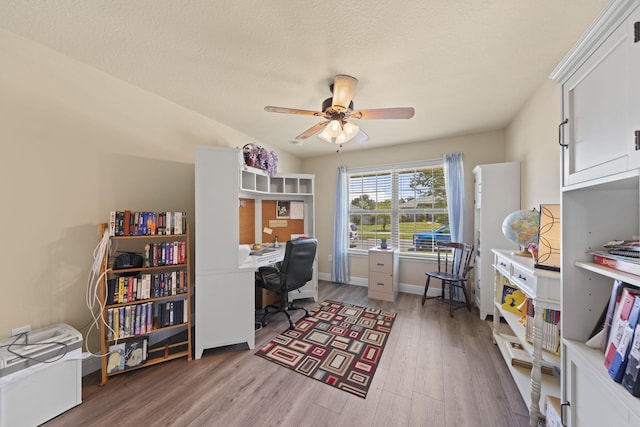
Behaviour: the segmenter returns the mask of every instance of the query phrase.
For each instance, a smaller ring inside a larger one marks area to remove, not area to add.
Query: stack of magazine
[[[640,259],[640,241],[636,240],[615,240],[607,243],[604,246],[609,254],[614,255]]]

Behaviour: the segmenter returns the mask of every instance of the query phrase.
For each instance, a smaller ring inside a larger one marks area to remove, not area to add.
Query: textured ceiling
[[[606,5],[607,0],[410,0],[342,1],[242,0],[231,2],[196,0],[68,0],[46,1],[0,0],[0,28],[40,43],[112,75],[243,132],[251,138],[303,157],[327,154],[336,149],[315,136],[298,145],[290,144],[294,137],[320,120],[314,117],[268,113],[262,109],[266,105],[319,110],[335,74],[350,74],[360,79],[354,98],[355,109],[413,106],[417,112],[411,120],[356,120],[369,136],[368,143],[346,143],[342,151],[362,149],[504,128]]]

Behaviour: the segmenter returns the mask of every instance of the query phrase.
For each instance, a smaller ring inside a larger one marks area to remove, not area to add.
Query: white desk
[[[257,251],[248,250],[248,245],[240,245],[241,261],[240,268],[243,269],[252,269],[254,270],[260,267],[272,265],[283,260],[286,246],[283,243],[279,248],[268,247],[264,247]]]

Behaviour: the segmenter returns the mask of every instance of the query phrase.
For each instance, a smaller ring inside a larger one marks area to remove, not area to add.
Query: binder
[[[635,298],[639,291],[624,287],[622,291],[621,297],[615,308],[615,312],[612,321],[605,353],[605,359],[604,363],[606,368],[610,368],[623,336],[634,304]]]
[[[628,359],[629,352],[640,314],[640,297],[629,296],[623,302],[625,303],[621,314],[621,318],[627,317],[625,323],[620,340],[618,344],[610,366],[608,370],[609,374],[614,381],[619,383],[622,382]],[[629,299],[633,299],[633,304],[630,309],[626,303]]]
[[[636,327],[630,351],[629,352],[628,360],[622,382],[623,386],[635,397],[640,397],[640,328]]]

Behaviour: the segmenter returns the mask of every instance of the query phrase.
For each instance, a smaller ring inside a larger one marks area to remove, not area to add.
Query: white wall
[[[473,242],[473,177],[472,170],[475,165],[505,161],[505,140],[503,131],[494,131],[478,134],[453,137],[362,151],[334,154],[303,160],[303,172],[315,174],[316,178],[316,236],[319,241],[318,249],[319,273],[331,274],[331,265],[328,256],[332,253],[333,227],[335,204],[335,191],[338,166],[356,167],[361,166],[369,166],[441,158],[448,153],[462,152],[465,177],[466,210],[465,219],[466,224],[465,240]],[[423,261],[414,262],[402,261],[400,269],[399,279],[401,283],[424,286],[424,273],[428,267]],[[350,256],[350,273],[352,278],[366,278],[368,274],[367,259],[363,256]]]
[[[194,145],[240,146],[253,139],[230,128],[70,59],[51,50],[0,30],[0,105],[2,153],[0,157],[0,222],[3,226],[3,243],[0,247],[0,293],[6,297],[0,315],[0,337],[9,336],[13,328],[29,324],[33,329],[64,321],[86,334],[91,315],[85,305],[85,291],[94,248],[98,241],[98,224],[107,221],[110,210],[179,210],[187,212],[193,225],[194,205]],[[282,153],[280,164],[282,170],[298,172],[301,164],[295,157]],[[91,350],[98,351],[97,333],[89,338]]]
[[[521,205],[523,209],[538,208],[540,204],[548,203],[553,204],[560,203],[560,174],[561,148],[558,143],[558,126],[561,121],[560,87],[554,82],[546,79],[539,87],[506,129],[506,161],[517,161],[521,163]]]

